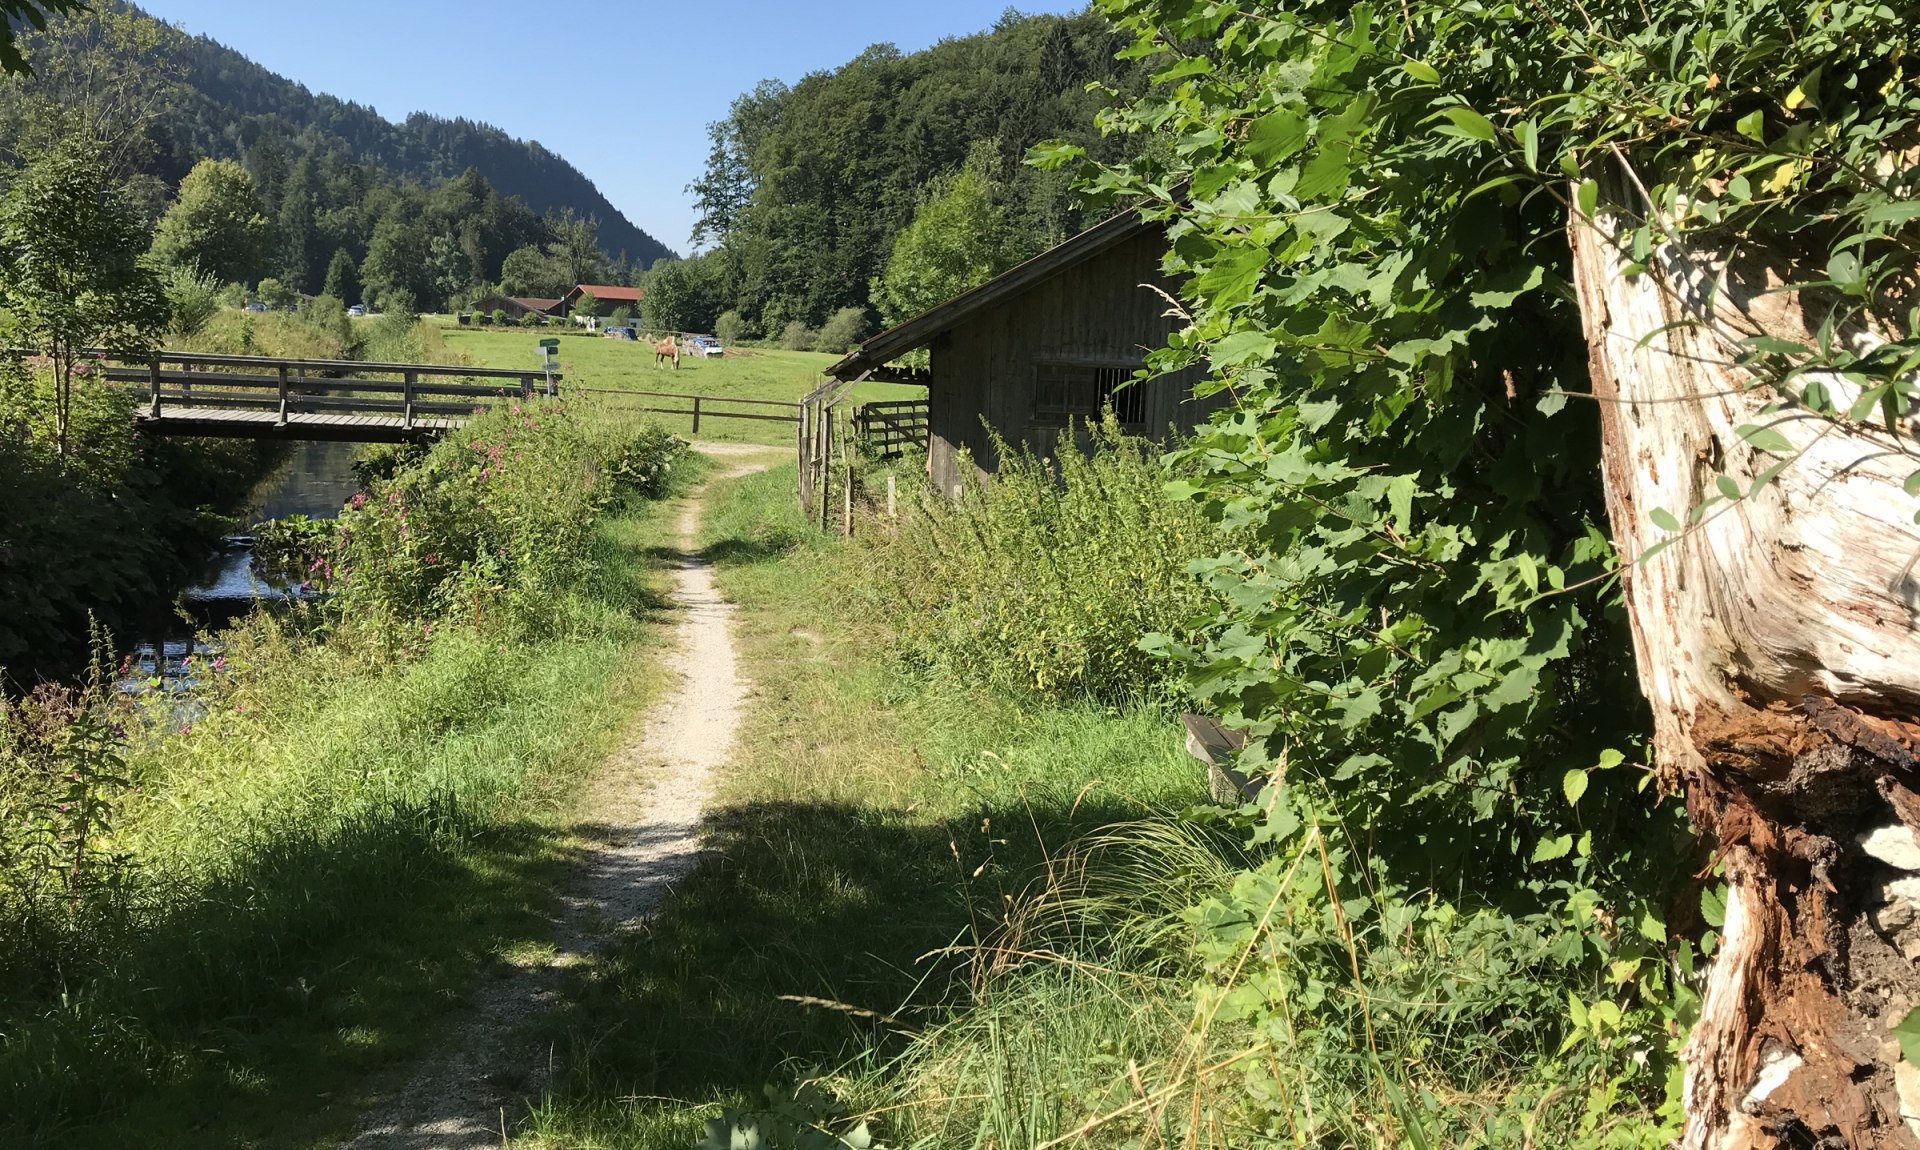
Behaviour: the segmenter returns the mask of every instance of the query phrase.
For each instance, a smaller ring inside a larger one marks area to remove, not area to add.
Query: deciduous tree
[[[18,175],[0,205],[0,305],[12,315],[19,337],[45,351],[51,359],[55,389],[54,416],[58,452],[67,454],[74,388],[89,348],[104,347],[121,353],[148,349],[168,319],[168,303],[156,273],[141,259],[146,240],[134,213],[120,201],[98,160],[76,148],[45,157]]]
[[[260,275],[270,250],[272,230],[249,172],[236,161],[200,160],[181,182],[178,199],[162,218],[153,237],[154,258],[168,265],[195,267],[228,282],[251,282]]]

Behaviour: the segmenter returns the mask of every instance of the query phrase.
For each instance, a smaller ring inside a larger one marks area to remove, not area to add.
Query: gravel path
[[[518,1034],[530,1021],[556,1005],[561,972],[641,920],[699,859],[699,824],[716,770],[728,760],[744,694],[730,631],[732,608],[715,590],[711,562],[694,550],[702,504],[697,494],[679,518],[674,600],[679,610],[673,654],[666,663],[676,685],[649,715],[639,740],[621,749],[589,787],[581,806],[587,820],[575,829],[587,857],[556,930],[556,955],[548,961],[517,966],[478,991],[471,1019],[451,1046],[428,1060],[408,1084],[369,1114],[349,1146],[358,1150],[476,1150],[503,1145],[505,1133],[546,1086],[550,1070],[548,1054],[523,1042]],[[698,449],[725,462],[722,479],[763,470],[769,463],[769,450],[746,445],[700,444]]]

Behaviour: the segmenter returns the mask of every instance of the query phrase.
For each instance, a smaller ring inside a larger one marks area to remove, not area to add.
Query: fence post
[[[150,360],[151,404],[151,417],[157,419],[161,417],[162,390],[160,358],[156,353]]]
[[[414,390],[417,379],[417,373],[410,371],[403,373],[403,427],[407,430],[412,430],[414,425]]]
[[[845,458],[843,494],[843,514],[842,531],[843,537],[850,538],[852,533],[853,517],[853,467],[851,457],[842,447]]]
[[[701,411],[701,398],[696,394],[692,400],[692,425],[691,434],[695,435],[699,434]]]
[[[533,377],[530,375],[521,375],[521,397],[523,402],[530,402],[533,397],[534,389]]]
[[[278,426],[285,426],[289,419],[289,368],[283,364],[278,367],[278,387],[279,397]]]

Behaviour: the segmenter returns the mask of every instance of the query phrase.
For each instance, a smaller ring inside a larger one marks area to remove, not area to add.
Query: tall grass
[[[560,816],[579,777],[595,765],[656,681],[647,651],[657,594],[649,549],[666,532],[655,502],[598,499],[571,582],[549,588],[566,626],[529,629],[448,617],[384,618],[376,627],[324,607],[253,618],[221,636],[219,665],[201,670],[202,685],[189,699],[152,699],[134,711],[96,699],[100,712],[123,727],[115,778],[99,787],[112,815],[92,832],[111,879],[82,891],[44,883],[32,914],[85,927],[61,932],[57,951],[0,938],[0,1144],[79,1146],[293,1144],[343,1131],[370,1081],[427,1046],[465,994],[514,951],[550,942],[553,889],[573,850]],[[26,758],[20,712],[9,715],[6,761],[17,769],[55,770],[72,758]],[[15,868],[0,875],[1,904],[17,898],[31,876]],[[581,432],[625,443],[630,431]]]
[[[1192,506],[1165,498],[1155,445],[1123,434],[1111,417],[1089,429],[1085,447],[1066,435],[1050,457],[1000,442],[1001,469],[989,483],[971,479],[957,500],[927,488],[901,531],[885,539],[871,567],[878,590],[876,609],[888,613],[894,643],[913,664],[961,681],[1042,697],[1163,698],[1179,675],[1176,667],[1141,650],[1141,637],[1157,632],[1185,637],[1210,600],[1187,564],[1220,543],[1216,532]]]

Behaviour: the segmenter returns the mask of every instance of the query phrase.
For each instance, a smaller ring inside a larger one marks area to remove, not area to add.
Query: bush
[[[867,331],[867,315],[864,309],[856,307],[848,307],[837,310],[820,329],[813,346],[815,350],[837,354],[843,354],[857,345]]]
[[[1180,669],[1139,649],[1140,637],[1154,632],[1184,635],[1211,600],[1186,568],[1193,559],[1221,546],[1221,537],[1194,508],[1166,499],[1154,444],[1123,435],[1111,419],[1092,430],[1091,451],[1066,440],[1050,461],[1000,442],[1003,463],[992,482],[970,481],[957,502],[928,489],[898,535],[873,544],[881,553],[872,564],[884,612],[898,628],[898,646],[909,662],[1001,689],[1050,696],[1088,695],[1107,700],[1164,695],[1179,679]]]
[[[270,277],[260,280],[257,289],[257,295],[260,301],[275,311],[285,311],[293,307],[298,299],[297,293],[277,278]]]
[[[495,321],[493,315],[483,312],[476,313],[473,317],[479,325],[486,326],[491,326]]]
[[[542,322],[542,317],[535,312],[529,311],[522,314],[519,318],[519,325],[524,328],[534,328],[540,326]]]
[[[504,309],[496,308],[487,318],[488,322],[495,324],[503,325],[507,323],[508,319],[507,314]]]
[[[201,333],[221,309],[221,287],[213,277],[188,266],[178,266],[169,271],[163,284],[170,310],[169,334],[182,338],[191,338]]]
[[[744,318],[738,310],[730,310],[720,314],[715,323],[715,335],[725,347],[738,344],[747,337],[748,328]]]
[[[815,334],[803,321],[797,319],[788,322],[783,331],[781,339],[782,346],[788,350],[810,350],[815,344]]]
[[[597,425],[590,431],[561,404],[514,405],[476,419],[417,459],[397,458],[391,477],[378,479],[341,514],[332,548],[314,556],[313,574],[332,590],[332,607],[346,618],[417,622],[456,616],[501,622],[516,631],[538,629],[554,618],[562,596],[579,586],[592,564],[593,526],[606,507],[622,497],[659,495],[685,444],[653,424]]]

